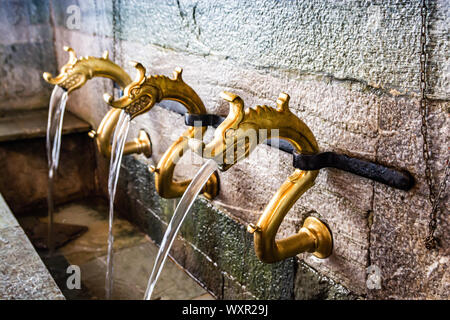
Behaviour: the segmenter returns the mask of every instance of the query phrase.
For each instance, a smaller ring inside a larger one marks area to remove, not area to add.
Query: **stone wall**
[[[136,60],[146,66],[148,74],[170,74],[176,66],[184,67],[184,80],[195,89],[211,113],[227,115],[228,105],[218,97],[224,89],[239,94],[249,108],[261,103],[274,106],[279,93],[283,91],[291,95],[290,109],[312,129],[322,151],[332,150],[408,170],[413,174],[418,184],[409,192],[395,190],[375,182],[333,169],[322,169],[314,187],[301,197],[283,223],[280,236],[290,235],[297,230],[308,215],[315,215],[326,221],[332,229],[335,243],[333,256],[323,261],[308,255],[298,255],[299,271],[306,265],[310,270],[296,273],[295,298],[307,297],[301,277],[324,277],[347,288],[357,295],[368,298],[449,298],[449,223],[446,196],[438,229],[442,244],[438,251],[428,252],[421,241],[426,234],[430,206],[424,175],[419,97],[420,61],[420,1],[263,1],[143,1],[100,0],[92,1],[51,1],[58,66],[67,62],[67,54],[61,50],[63,45],[70,45],[81,55],[99,55],[107,48],[114,60],[134,75],[127,61]],[[221,193],[211,204],[237,223],[234,228],[256,221],[267,201],[291,172],[291,156],[260,145],[253,156],[221,174]],[[448,155],[449,100],[450,96],[448,50],[449,3],[445,0],[429,1],[429,96],[431,100],[428,127],[433,152],[432,169],[436,181],[441,181]],[[133,120],[130,138],[144,127],[151,135],[154,151],[152,159],[137,158],[136,162],[126,162],[125,168],[134,173],[140,165],[157,162],[165,150],[184,130],[182,116],[156,106],[152,111]],[[74,94],[69,101],[69,109],[96,127],[107,110],[101,98],[103,92],[112,92],[111,82],[96,79]],[[80,29],[68,29],[66,8],[77,4],[81,13]],[[185,162],[176,167],[179,176],[192,176],[198,168]],[[279,156],[279,168],[273,168],[270,161]],[[373,284],[376,274],[381,276],[380,286]],[[199,248],[204,253],[212,248]],[[321,297],[334,297],[329,292]],[[220,265],[225,272],[228,264]],[[147,204],[141,194],[141,203]]]
[[[3,0],[0,6],[0,111],[37,108],[47,105],[51,90],[45,83],[42,77],[43,70],[53,72],[57,71],[50,7],[49,0],[34,0],[30,1],[16,0]]]
[[[19,140],[9,141],[0,141],[0,192],[3,196],[14,213],[17,217],[36,212],[38,209],[47,207],[48,168],[45,145],[45,137],[25,138]],[[58,204],[92,195],[95,190],[94,178],[95,174],[95,165],[94,146],[90,145],[90,139],[86,136],[86,132],[81,133],[64,134],[61,150],[60,166],[55,179],[54,203]]]

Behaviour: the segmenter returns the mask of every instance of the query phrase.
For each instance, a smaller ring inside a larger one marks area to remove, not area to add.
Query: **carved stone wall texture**
[[[333,232],[335,244],[333,256],[323,261],[300,254],[295,281],[294,297],[299,299],[309,297],[337,298],[341,289],[328,289],[337,283],[363,298],[448,298],[450,294],[448,196],[444,199],[438,225],[441,248],[431,252],[426,250],[422,240],[426,235],[430,206],[424,175],[419,97],[420,85],[420,1],[318,1],[202,1],[186,0],[144,1],[100,0],[92,1],[49,1],[53,13],[55,45],[59,67],[68,60],[62,45],[70,45],[81,55],[99,55],[108,48],[113,59],[133,75],[135,71],[127,64],[131,59],[141,62],[150,74],[171,74],[174,67],[183,66],[185,81],[195,89],[211,113],[227,115],[228,105],[218,97],[222,90],[234,91],[243,98],[247,107],[263,104],[273,105],[281,90],[291,95],[291,110],[311,128],[322,151],[331,150],[409,170],[418,182],[410,192],[395,190],[375,182],[333,169],[322,169],[315,186],[300,199],[283,222],[280,236],[290,235],[297,230],[307,216],[314,215],[326,220]],[[253,156],[221,174],[221,193],[212,203],[241,224],[255,222],[268,200],[292,170],[290,156],[260,145]],[[428,1],[429,43],[428,83],[431,101],[428,129],[432,144],[432,171],[436,181],[441,181],[448,155],[450,91],[449,80],[449,1]],[[151,112],[133,120],[131,138],[143,127],[151,134],[154,151],[152,159],[136,158],[139,163],[156,163],[166,149],[184,130],[182,116],[156,106]],[[69,109],[96,127],[107,110],[100,94],[113,91],[112,84],[105,80],[96,80],[74,94],[69,101]],[[66,10],[71,4],[80,7],[80,29],[69,29],[66,22],[69,17]],[[198,168],[186,163],[178,168],[179,176],[192,176]],[[307,284],[310,277],[323,277],[331,282],[323,286]],[[127,162],[126,167],[133,173],[133,162]]]

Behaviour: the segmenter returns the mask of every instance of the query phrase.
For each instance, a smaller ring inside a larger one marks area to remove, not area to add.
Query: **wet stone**
[[[153,243],[146,243],[117,251],[114,253],[114,278],[112,299],[128,299],[139,300],[143,299],[148,279],[150,275],[158,249]],[[195,284],[191,278],[170,261],[167,261],[153,293],[152,299],[192,299],[206,294],[205,290]],[[86,275],[83,280],[85,285],[90,288],[90,291],[94,298],[103,299],[106,267],[106,257],[104,256],[93,260],[81,266],[81,272]]]
[[[358,297],[342,286],[336,283],[332,280],[320,274],[314,269],[302,262],[299,262],[297,268],[295,283],[295,299],[300,300],[348,300],[357,299]]]
[[[61,290],[67,299],[105,299],[105,286],[108,222],[108,205],[102,198],[90,198],[59,206],[55,212],[54,221],[63,224],[76,224],[89,229],[84,234],[60,248],[56,252],[53,256],[49,256],[45,251],[40,251],[41,256]],[[142,300],[158,249],[147,237],[128,221],[122,218],[116,207],[113,228],[114,240],[114,270],[113,299],[135,299]],[[153,299],[209,299],[213,298],[186,273],[169,259],[166,263],[153,295]],[[80,267],[80,273],[81,288],[71,289],[67,287],[68,274],[66,270],[71,265]],[[22,225],[31,221],[46,222],[46,217],[29,216],[18,219]]]
[[[8,206],[4,200],[1,194],[0,195],[0,229],[13,226],[17,226],[18,224],[17,220],[15,219],[10,210]]]
[[[218,297],[222,299],[284,299],[303,298],[297,287],[300,283],[296,274],[296,257],[273,264],[265,264],[259,261],[254,252],[253,243],[253,236],[246,231],[245,226],[231,218],[224,209],[212,204],[201,196],[194,203],[192,211],[186,218],[175,241],[171,251],[171,256]],[[153,181],[153,176],[148,174],[145,164],[132,157],[127,157],[122,166],[123,170],[119,181],[118,202],[122,207],[129,205],[126,215],[157,243],[161,241],[166,226],[177,204],[176,200],[162,200],[156,194]],[[316,272],[310,272],[309,277],[310,285],[305,287],[307,291],[303,296],[307,295],[311,297],[334,299],[346,299],[351,295],[345,288],[322,276]],[[321,292],[327,292],[320,294],[315,293],[313,283],[322,283]],[[145,175],[152,178],[135,178],[145,171]]]
[[[48,299],[64,299],[64,297],[23,231],[19,226],[14,226],[1,229],[0,242],[0,299],[31,299],[35,300]]]

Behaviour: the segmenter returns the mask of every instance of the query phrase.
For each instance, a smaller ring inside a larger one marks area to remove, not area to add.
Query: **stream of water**
[[[53,203],[54,183],[54,177],[58,168],[59,162],[62,130],[64,113],[68,95],[66,91],[59,86],[55,86],[52,92],[49,104],[48,121],[47,125],[46,142],[48,165],[49,170],[48,173],[48,191],[47,195],[48,213],[48,245],[49,253],[52,254],[55,246],[54,242],[53,233],[54,201]]]
[[[190,183],[177,206],[170,222],[167,228],[160,246],[151,275],[149,279],[144,299],[149,301],[151,297],[156,284],[164,265],[175,238],[185,218],[188,214],[196,198],[209,178],[217,168],[217,163],[211,159],[204,164]]]
[[[111,299],[113,284],[113,247],[114,239],[112,229],[113,231],[114,205],[114,201],[118,179],[119,178],[120,166],[122,158],[124,146],[126,141],[130,123],[130,116],[124,111],[122,111],[116,126],[113,137],[108,181],[109,203],[109,222],[108,241],[107,262],[107,266],[105,284],[105,293],[106,299]]]

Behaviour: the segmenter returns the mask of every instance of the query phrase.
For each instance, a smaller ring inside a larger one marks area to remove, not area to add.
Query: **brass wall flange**
[[[244,103],[240,97],[232,93],[224,92],[221,96],[230,103],[230,110],[228,116],[215,130],[213,140],[206,145],[202,141],[190,139],[189,144],[190,149],[206,158],[214,159],[219,165],[220,170],[225,171],[242,159],[248,156],[257,145],[265,140],[278,137],[289,141],[298,152],[304,154],[314,154],[320,151],[314,136],[306,124],[293,114],[288,107],[289,95],[281,93],[277,101],[277,108],[265,106],[258,106],[254,109],[249,108],[244,111]],[[318,170],[306,171],[296,169],[281,186],[269,202],[257,223],[248,225],[247,230],[254,235],[254,241],[255,253],[261,261],[268,263],[276,262],[296,255],[303,252],[309,252],[320,258],[327,258],[332,252],[333,242],[331,233],[327,225],[315,217],[308,217],[298,233],[289,237],[277,240],[276,235],[285,216],[301,195],[314,185],[314,181],[318,174]],[[263,138],[257,135],[255,139],[249,137],[265,128],[267,135]],[[278,128],[278,136],[274,136],[273,130]],[[236,150],[245,147],[240,154]]]
[[[149,135],[144,129],[140,129],[138,135],[138,137],[134,139],[134,141],[137,147],[137,153],[139,154],[141,153],[149,159],[152,155],[152,147],[151,140]]]
[[[290,239],[285,239],[284,242],[278,242],[277,246],[281,247],[280,251],[289,251],[289,246],[285,244],[287,241],[296,242],[297,250],[302,247],[301,251],[311,253],[315,256],[322,259],[329,257],[331,255],[333,247],[333,241],[331,232],[327,225],[319,219],[314,217],[308,217],[304,222],[302,227],[294,238]],[[262,228],[253,224],[249,224],[247,228],[247,232],[254,234],[254,241],[256,242],[255,247],[260,252],[256,252],[257,255],[263,262],[270,263],[278,261],[278,259],[273,259],[265,255],[263,251],[258,249],[263,248],[264,244],[259,243],[263,241],[267,242],[262,232]],[[271,245],[270,241],[266,245]]]
[[[202,190],[202,194],[209,200],[213,200],[218,194],[220,190],[220,182],[218,173],[216,170],[211,176],[206,183]]]
[[[102,57],[83,57],[77,58],[75,51],[65,45],[63,49],[69,53],[69,61],[61,68],[58,76],[54,77],[49,72],[44,72],[43,77],[48,83],[62,87],[70,93],[82,87],[89,80],[96,77],[102,77],[111,79],[123,89],[132,81],[129,75],[119,66],[110,60],[108,56],[108,51],[105,51]],[[97,130],[92,130],[88,133],[91,138],[95,139],[98,150],[106,157],[110,157],[111,151],[111,145],[110,141],[115,126],[107,126],[106,123],[112,122],[117,123],[120,114],[120,110],[112,109],[104,117]],[[124,154],[143,153],[146,157],[151,157],[151,143],[148,134],[140,132],[137,138],[132,141],[126,143],[124,150]]]
[[[302,227],[310,231],[314,236],[314,250],[312,254],[319,258],[323,259],[328,257],[331,255],[333,247],[333,240],[331,231],[327,225],[319,219],[314,217],[308,217],[305,221]]]

